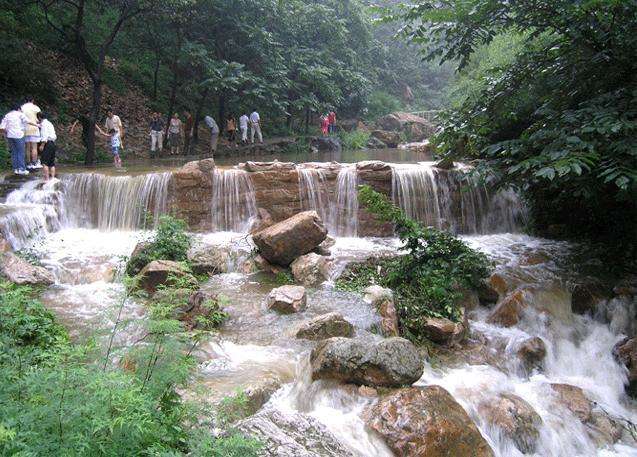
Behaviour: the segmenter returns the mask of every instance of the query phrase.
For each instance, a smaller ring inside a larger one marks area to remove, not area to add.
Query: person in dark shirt
[[[161,155],[163,148],[163,138],[164,122],[159,113],[155,112],[152,115],[150,125],[151,151],[151,157],[155,157],[155,152],[158,151],[158,154]]]

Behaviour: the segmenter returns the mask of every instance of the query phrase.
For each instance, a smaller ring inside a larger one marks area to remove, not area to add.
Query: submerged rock
[[[0,254],[0,275],[4,277],[11,282],[18,285],[47,286],[54,283],[55,279],[52,273],[42,267],[33,265],[11,252]]]
[[[295,282],[303,285],[307,287],[317,286],[329,278],[329,263],[326,257],[314,253],[310,253],[299,257],[290,265]]]
[[[332,338],[323,341],[311,352],[312,380],[330,379],[352,384],[380,387],[398,387],[412,384],[420,378],[424,370],[424,363],[416,347],[405,339],[396,337],[377,341],[362,339]]]
[[[305,308],[307,299],[305,288],[301,286],[292,286],[288,285],[273,289],[267,297],[267,302],[268,308],[283,314],[289,314],[299,312]]]
[[[337,313],[329,313],[313,319],[303,324],[296,333],[297,338],[313,340],[322,340],[334,337],[351,337],[354,333],[354,329],[353,325],[343,318],[343,316]]]
[[[621,362],[628,369],[628,379],[629,383],[626,387],[626,392],[630,395],[637,398],[637,338],[625,338],[625,339],[617,343],[613,349],[613,353],[617,360]]]
[[[392,290],[377,285],[373,285],[365,289],[364,294],[365,292],[364,300],[377,310],[381,317],[381,321],[380,325],[383,336],[390,337],[399,336],[399,324],[398,317],[394,302]]]
[[[268,408],[238,423],[235,428],[247,436],[258,439],[264,446],[259,455],[267,457],[355,457],[352,453],[340,443],[336,437],[322,424],[316,419],[306,414],[291,412],[284,412]]]
[[[517,352],[519,357],[527,371],[530,371],[541,366],[547,353],[544,341],[538,337],[533,337],[525,340],[521,345]]]
[[[261,256],[272,263],[283,266],[288,266],[298,257],[311,252],[324,241],[327,235],[327,231],[316,211],[305,211],[297,214],[264,230],[253,235],[253,240],[260,252]]]
[[[533,407],[521,398],[515,395],[508,393],[500,393],[498,397],[489,399],[483,402],[478,405],[478,411],[490,424],[499,428],[503,434],[513,441],[518,449],[523,453],[528,454],[532,454],[535,450],[539,436],[539,428],[542,424],[542,420]]]
[[[445,456],[462,457],[490,457],[495,455],[475,425],[464,410],[444,388],[433,385],[422,388],[413,387],[400,389],[383,398],[375,405],[364,412],[367,425],[381,435],[385,441],[398,457],[441,457]]]
[[[165,285],[170,286],[175,285],[176,281],[184,281],[190,285],[196,285],[197,281],[190,273],[186,271],[180,263],[166,260],[155,260],[144,267],[139,274],[139,282],[138,287],[144,289],[150,296],[154,295],[157,290],[159,285]]]

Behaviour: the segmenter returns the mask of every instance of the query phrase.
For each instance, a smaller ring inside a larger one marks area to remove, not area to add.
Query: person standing
[[[34,97],[29,96],[21,107],[21,111],[25,114],[30,124],[26,126],[25,137],[26,159],[27,162],[26,169],[33,169],[42,168],[41,162],[38,158],[38,144],[40,141],[40,131],[37,125],[37,115],[41,110],[34,102]]]
[[[251,134],[251,143],[254,143],[255,132],[259,140],[259,143],[263,143],[263,138],[261,129],[260,124],[260,117],[259,113],[255,109],[250,116]]]
[[[26,170],[25,161],[25,131],[30,122],[25,114],[21,110],[20,104],[16,104],[9,113],[5,115],[0,123],[0,131],[6,138],[11,155],[14,173],[18,175],[27,175],[30,173]]]
[[[235,118],[231,115],[229,115],[226,122],[226,129],[229,143],[232,145],[233,143],[236,148],[236,122]]]
[[[40,123],[40,142],[39,147],[41,155],[41,161],[43,166],[44,178],[47,182],[50,178],[55,180],[56,171],[55,167],[56,153],[56,143],[57,137],[55,129],[45,113],[39,112],[37,116]]]
[[[322,133],[323,136],[327,136],[329,132],[330,123],[329,122],[329,115],[322,115],[320,118],[320,125]]]
[[[162,154],[163,148],[163,138],[164,122],[159,113],[155,112],[152,115],[150,125],[151,149],[151,158],[155,156],[155,152],[157,151],[159,156],[163,155]]]
[[[210,146],[210,154],[213,156],[217,149],[218,139],[220,131],[218,126],[215,120],[210,116],[205,116],[204,121],[210,130],[211,131]]]
[[[184,155],[190,154],[191,142],[194,132],[194,117],[190,112],[186,111],[185,113],[184,128]]]
[[[248,131],[249,117],[245,114],[243,114],[239,119],[239,124],[241,132],[241,143],[245,145],[246,144],[248,143]]]
[[[120,151],[122,146],[120,132],[116,129],[112,129],[105,133],[98,129],[104,135],[110,138],[111,150],[113,157],[114,161],[114,165],[117,169],[122,167],[122,163],[120,155]]]
[[[336,132],[336,113],[333,111],[331,111],[328,116],[329,126],[329,133],[331,134],[335,134]]]
[[[120,147],[124,148],[123,147],[123,139],[125,135],[123,124],[119,116],[115,115],[112,108],[108,108],[107,113],[107,117],[105,123],[106,131],[109,132],[116,129],[120,137]]]
[[[170,119],[169,130],[169,141],[171,150],[170,154],[172,155],[179,154],[179,150],[181,145],[181,142],[183,127],[182,121],[179,118],[178,113],[174,113],[173,117]]]

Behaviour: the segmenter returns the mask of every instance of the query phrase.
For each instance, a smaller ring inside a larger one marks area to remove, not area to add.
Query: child
[[[120,157],[121,139],[119,130],[113,128],[109,130],[106,136],[110,137],[111,141],[111,151],[113,155],[114,159],[114,164],[116,168],[122,168],[122,162]]]
[[[40,141],[39,149],[41,153],[41,162],[43,166],[44,178],[47,182],[50,178],[55,179],[56,171],[55,165],[56,155],[56,142],[57,138],[54,126],[48,119],[47,115],[42,112],[38,112],[37,117],[40,124]]]

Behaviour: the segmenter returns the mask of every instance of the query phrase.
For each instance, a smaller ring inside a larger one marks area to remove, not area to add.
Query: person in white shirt
[[[263,139],[260,124],[260,117],[257,111],[255,109],[250,116],[251,134],[251,143],[254,143],[255,132],[261,144],[263,143]]]
[[[26,98],[26,102],[21,106],[21,110],[25,115],[29,121],[30,125],[27,125],[25,133],[26,153],[26,159],[27,163],[26,168],[30,169],[43,168],[38,157],[38,144],[40,141],[40,131],[37,122],[37,114],[41,111],[39,107],[34,104],[34,98],[30,96]]]
[[[239,123],[241,134],[241,143],[243,144],[247,144],[248,140],[248,129],[249,117],[245,114],[243,114],[239,119]]]
[[[55,164],[56,156],[56,142],[57,138],[54,126],[48,119],[47,114],[40,112],[37,116],[40,123],[40,138],[41,142],[39,147],[41,155],[41,161],[43,166],[44,178],[47,182],[50,178],[54,179],[56,174]]]
[[[105,122],[106,132],[110,132],[112,130],[117,130],[121,136],[120,141],[122,149],[123,147],[123,139],[125,135],[123,124],[120,117],[114,114],[113,110],[110,107],[107,112],[107,117]]]
[[[210,116],[205,116],[204,121],[210,130],[211,131],[210,148],[210,153],[212,156],[216,152],[219,134],[220,130],[215,120]]]
[[[19,104],[15,104],[9,113],[5,115],[0,123],[0,133],[6,137],[7,142],[11,155],[14,173],[20,175],[27,175],[30,173],[26,170],[25,157],[25,131],[30,122],[26,116],[21,110]]]

